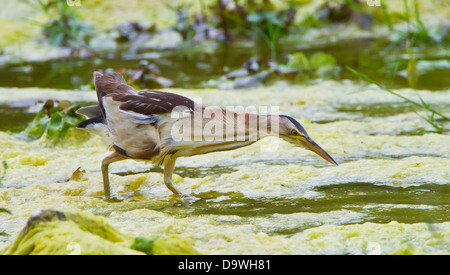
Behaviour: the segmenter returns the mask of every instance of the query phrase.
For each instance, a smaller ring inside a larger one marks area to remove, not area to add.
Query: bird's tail
[[[103,74],[98,72],[94,72],[94,81],[96,89],[99,105],[84,107],[77,110],[78,114],[86,116],[88,119],[80,123],[77,127],[79,128],[86,129],[91,128],[95,124],[105,124],[105,111],[104,111],[102,98],[106,95],[115,93],[122,94],[132,94],[137,93],[135,89],[128,85],[123,78],[119,73]]]
[[[114,93],[123,94],[137,94],[136,90],[127,84],[121,74],[115,72],[111,74],[102,74],[98,72],[94,72],[94,81],[99,102],[101,104],[101,98],[106,95]]]
[[[102,115],[105,120],[105,111],[103,106],[103,102],[102,98],[106,95],[111,94],[137,94],[136,90],[127,84],[121,74],[115,72],[111,74],[103,74],[98,72],[94,72],[94,81],[98,100],[100,108]]]

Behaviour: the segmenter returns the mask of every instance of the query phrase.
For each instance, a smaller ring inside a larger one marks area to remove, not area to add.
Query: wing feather
[[[124,102],[120,105],[120,109],[126,111],[132,111],[140,114],[149,116],[154,115],[166,114],[170,113],[177,107],[183,107],[193,111],[197,105],[194,101],[186,97],[176,94],[167,92],[155,91],[143,91],[136,94],[113,94],[112,97],[114,101]]]

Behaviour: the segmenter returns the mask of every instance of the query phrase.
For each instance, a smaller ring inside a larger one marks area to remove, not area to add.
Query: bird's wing
[[[162,117],[170,117],[173,111],[178,113],[181,112],[192,112],[198,105],[192,100],[186,97],[176,94],[167,92],[155,91],[142,91],[137,94],[116,94],[108,95],[113,101],[122,102],[119,108],[122,112],[126,112],[130,116],[134,118],[133,122],[140,124],[155,124],[160,121]]]
[[[131,111],[141,115],[151,116],[154,115],[170,114],[175,108],[180,107],[193,111],[197,105],[194,101],[186,97],[176,94],[167,92],[155,91],[142,91],[135,94],[113,94],[111,98],[115,101],[124,102],[120,105],[120,109],[124,111]]]
[[[120,109],[124,111],[131,111],[143,115],[150,115],[170,113],[175,107],[185,107],[193,111],[195,107],[195,102],[189,98],[176,94],[167,92],[155,91],[142,91],[138,92],[126,83],[122,76],[119,73],[105,74],[94,72],[94,80],[98,98],[99,104],[104,115],[103,100],[101,99],[105,96],[111,96],[114,101],[123,102],[120,106]]]
[[[141,125],[141,127],[134,126],[127,132],[131,131],[135,134],[140,129],[147,129],[141,136],[145,134],[148,137],[140,138],[148,143],[152,142],[155,146],[152,152],[143,152],[142,149],[135,149],[130,147],[142,148],[142,146],[138,146],[137,141],[129,142],[124,141],[125,137],[116,143],[126,151],[129,156],[134,156],[145,159],[148,159],[158,154],[163,151],[166,143],[170,143],[172,139],[171,131],[173,123],[182,112],[185,115],[193,112],[199,105],[189,98],[173,93],[157,91],[142,91],[137,94],[112,94],[104,97],[105,106],[108,112],[115,110],[118,119],[117,124],[121,123],[123,129],[128,127],[122,123],[128,120],[127,125]],[[116,123],[113,119],[108,118],[108,124],[112,125]],[[110,108],[111,104],[116,104],[117,108]],[[145,148],[150,148],[150,145],[145,144]]]

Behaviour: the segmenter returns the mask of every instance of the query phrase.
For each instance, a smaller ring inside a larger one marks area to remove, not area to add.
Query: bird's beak
[[[314,141],[309,137],[305,137],[307,138],[303,138],[299,139],[299,143],[300,142],[302,147],[304,147],[304,148],[314,152],[320,156],[327,161],[337,166],[338,165],[336,161],[324,150]]]

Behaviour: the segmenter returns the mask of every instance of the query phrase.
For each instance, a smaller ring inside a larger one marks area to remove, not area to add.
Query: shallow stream
[[[382,90],[353,81],[338,81],[330,80],[308,85],[292,85],[282,82],[271,86],[242,90],[225,91],[216,89],[166,89],[194,98],[201,98],[204,105],[235,106],[279,106],[280,112],[297,118],[313,138],[340,164],[335,168],[312,153],[296,148],[276,138],[267,138],[251,146],[232,151],[215,153],[178,160],[174,178],[176,187],[190,197],[181,199],[173,197],[162,181],[161,170],[145,162],[125,161],[111,165],[112,192],[123,201],[114,203],[104,201],[99,162],[109,153],[100,140],[78,130],[72,132],[63,144],[56,146],[44,146],[42,141],[25,142],[5,133],[0,133],[1,160],[6,161],[7,167],[0,190],[2,206],[12,211],[13,215],[0,215],[0,248],[8,246],[22,228],[30,214],[36,209],[47,208],[64,211],[83,210],[106,216],[111,224],[126,234],[133,236],[167,235],[178,234],[190,240],[199,252],[207,254],[291,254],[326,253],[349,254],[386,253],[448,253],[450,248],[450,137],[447,131],[441,134],[423,132],[432,129],[420,116],[424,114]],[[55,98],[92,103],[96,97],[94,91],[82,91],[27,88],[0,88],[0,101],[7,105],[39,98]],[[397,89],[399,93],[410,98],[420,97],[449,116],[450,107],[450,90],[429,91],[425,90]],[[84,172],[80,176],[70,179],[79,166]],[[448,122],[439,122],[447,130],[450,126]],[[18,116],[26,122],[27,116]]]

